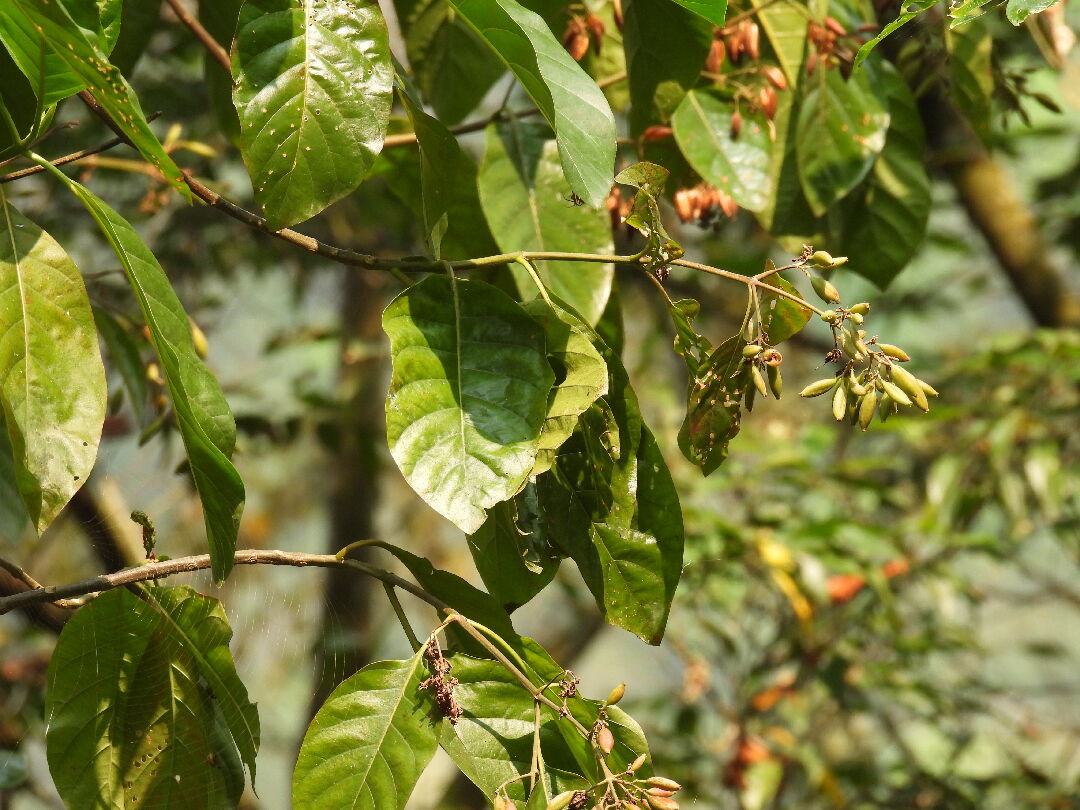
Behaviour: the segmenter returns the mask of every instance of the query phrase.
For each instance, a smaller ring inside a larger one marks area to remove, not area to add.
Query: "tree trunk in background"
[[[1065,284],[1063,272],[1054,262],[1039,230],[1039,225],[1033,213],[1021,198],[1015,184],[1003,165],[992,157],[941,88],[930,89],[918,102],[933,164],[943,168],[955,188],[959,202],[972,223],[983,237],[1032,320],[1039,326],[1054,328],[1080,325],[1080,298]]]
[[[355,541],[371,537],[374,532],[374,512],[378,495],[378,450],[384,434],[383,397],[380,392],[382,365],[379,353],[356,354],[355,345],[376,343],[381,340],[381,314],[384,304],[382,279],[374,275],[347,270],[342,289],[342,337],[340,379],[340,410],[335,428],[336,453],[333,458],[330,503],[330,527],[327,550],[330,554]],[[372,580],[344,570],[329,570],[326,577],[323,623],[315,649],[317,679],[312,696],[311,715],[318,709],[337,684],[370,661],[374,630],[372,623]],[[359,560],[365,556],[361,551],[354,554]]]

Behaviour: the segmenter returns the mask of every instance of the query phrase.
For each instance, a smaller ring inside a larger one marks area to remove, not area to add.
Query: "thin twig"
[[[228,53],[217,41],[188,10],[180,0],[166,0],[181,23],[191,30],[211,57],[230,75],[232,70],[231,60]]]
[[[405,635],[406,635],[414,652],[419,650],[421,645],[406,615],[393,585],[384,581],[382,584],[385,592]]]
[[[61,585],[40,587],[0,599],[0,615],[20,607],[46,602],[59,603],[66,598],[102,592],[134,583],[211,568],[210,555],[196,555],[163,561],[153,562],[80,581]],[[316,554],[278,550],[238,550],[233,557],[236,565],[282,565],[300,567],[345,568],[350,569],[401,589],[440,610],[448,609],[446,603],[414,584],[393,573],[358,560],[341,559],[329,554]]]

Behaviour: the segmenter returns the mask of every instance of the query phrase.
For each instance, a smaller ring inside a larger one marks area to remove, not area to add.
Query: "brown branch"
[[[189,28],[209,54],[231,76],[232,68],[231,60],[228,53],[217,41],[188,10],[183,4],[181,0],[167,0],[169,6],[182,24]]]
[[[210,555],[198,555],[148,563],[141,566],[62,585],[41,587],[0,598],[0,616],[17,608],[44,603],[62,603],[63,599],[102,592],[134,583],[211,568]],[[448,606],[439,599],[398,575],[357,560],[339,559],[334,555],[272,550],[247,550],[238,550],[233,557],[236,565],[282,565],[300,567],[345,568],[369,576],[403,590],[440,610],[446,610]]]
[[[59,166],[79,161],[84,159],[107,151],[119,145],[128,144],[128,139],[123,136],[117,136],[97,146],[71,153],[50,161],[53,166]],[[11,182],[46,170],[43,166],[36,165],[0,176],[0,184]],[[156,111],[147,117],[147,121],[153,121],[161,115],[161,111]]]

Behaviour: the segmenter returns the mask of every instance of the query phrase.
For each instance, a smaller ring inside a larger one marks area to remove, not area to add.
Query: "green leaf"
[[[469,539],[469,545],[477,570],[493,598],[509,613],[529,601],[552,581],[558,569],[560,559],[548,545],[538,543],[536,535],[518,524],[518,500],[496,505],[489,511],[487,520]]]
[[[170,636],[177,640],[193,658],[201,676],[213,694],[226,727],[254,784],[256,765],[255,760],[260,741],[260,723],[256,705],[249,701],[246,688],[237,673],[229,648],[232,632],[220,601],[198,593],[189,586],[174,587],[154,587],[145,589],[146,603],[158,611]]]
[[[991,5],[991,0],[966,0],[958,5],[949,9],[949,29],[964,25],[980,17],[998,5]]]
[[[145,418],[147,399],[147,384],[146,371],[137,345],[131,334],[105,309],[93,306],[93,315],[98,332],[105,345],[113,365],[120,373],[134,413],[141,427],[146,427]]]
[[[1018,26],[1024,22],[1028,16],[1042,12],[1056,4],[1059,0],[1008,0],[1006,7],[1006,17],[1014,26]]]
[[[91,192],[54,169],[53,174],[64,181],[90,212],[121,262],[138,300],[151,335],[169,391],[196,488],[202,502],[215,580],[222,581],[232,568],[239,522],[244,502],[244,485],[229,459],[235,442],[235,425],[231,412],[217,381],[196,353],[187,316],[159,263],[131,225]]]
[[[356,810],[402,810],[437,746],[433,705],[418,685],[427,675],[421,650],[406,661],[380,661],[366,666],[338,686],[317,713],[305,735],[293,776],[292,799],[293,807],[331,810],[346,807]]]
[[[0,39],[21,73],[26,77],[35,94],[41,101],[43,107],[47,107],[82,90],[87,84],[70,69],[59,54],[54,53],[43,35],[35,29],[32,22],[9,3],[0,6]]]
[[[758,295],[760,320],[762,329],[767,336],[771,345],[777,345],[789,339],[801,330],[813,315],[812,311],[788,298],[767,290],[759,290]],[[779,274],[767,277],[766,282],[776,288],[791,294],[798,294],[796,288]],[[766,260],[764,268],[765,273],[772,270],[776,267],[771,260]]]
[[[769,203],[769,172],[772,149],[768,123],[763,114],[747,112],[737,138],[732,136],[732,117],[736,109],[731,102],[707,91],[690,91],[674,114],[672,124],[676,140],[690,164],[708,183],[730,195],[740,206],[752,211],[762,211]]]
[[[0,74],[5,78],[0,85],[0,107],[7,112],[17,132],[12,132],[6,120],[0,117],[0,160],[5,160],[21,152],[24,147],[19,141],[28,136],[37,121],[38,110],[35,91],[6,50],[0,46]],[[0,16],[0,23],[4,22]]]
[[[621,362],[590,328],[579,321],[576,325],[586,333],[604,359],[609,371],[608,394],[601,400],[607,409],[593,407],[582,416],[575,435],[559,450],[553,470],[537,478],[538,509],[537,530],[552,545],[573,558],[605,618],[655,645],[660,642],[682,567],[683,529],[678,497],[668,469],[651,433],[642,422],[637,400]]]
[[[806,10],[796,3],[777,3],[770,0],[752,0],[753,5],[757,8],[756,16],[768,39],[791,88],[797,88],[802,78],[802,72],[807,40],[806,36],[807,24]]]
[[[818,216],[823,215],[830,205],[847,194],[866,176],[884,145],[889,119],[888,107],[872,83],[869,69],[855,71],[847,81],[838,70],[820,67],[811,78],[811,85],[802,102],[797,122],[796,149],[800,181],[811,210]]]
[[[380,150],[389,120],[393,75],[385,23],[375,1],[325,0],[307,7],[296,7],[291,0],[247,0],[241,11],[233,55],[234,101],[241,124],[241,151],[253,183],[256,199],[264,210],[269,226],[275,230],[310,218],[355,189],[367,177]]]
[[[15,464],[19,491],[38,533],[47,528],[86,479],[95,463],[107,402],[106,382],[91,309],[82,278],[73,261],[53,238],[13,208],[0,185],[0,322],[5,326],[0,336],[0,399]]]
[[[688,390],[687,413],[679,434],[679,445],[687,459],[700,467],[705,475],[709,475],[719,467],[727,457],[729,441],[740,431],[742,395],[750,381],[750,366],[742,364],[742,350],[746,343],[740,335],[735,335],[717,347],[701,365],[689,383]]]
[[[994,91],[994,83],[992,62],[993,40],[986,25],[978,21],[967,25],[948,29],[945,33],[946,46],[949,56],[949,92],[957,107],[983,141],[990,140],[991,101]]]
[[[504,251],[518,250],[611,253],[614,248],[607,209],[573,205],[569,200],[558,149],[545,126],[513,121],[504,126],[492,124],[487,128],[485,152],[478,175],[479,196],[485,216],[498,245]],[[559,261],[534,263],[549,290],[564,300],[591,323],[596,323],[603,311],[610,292],[615,267],[610,264]],[[529,274],[521,265],[510,266],[521,298],[533,298],[540,292]]]
[[[851,269],[884,289],[912,258],[923,241],[931,205],[931,182],[927,172],[922,122],[915,100],[903,79],[892,69],[882,72],[882,81],[889,98],[891,121],[884,148],[865,184],[865,192],[852,195],[840,205],[843,238],[841,252],[847,255]]]
[[[896,19],[886,25],[878,35],[861,46],[854,62],[855,67],[860,66],[878,44],[889,35],[938,3],[938,0],[912,0],[903,4],[903,9]]]
[[[615,182],[636,187],[638,191],[633,200],[630,212],[624,219],[624,224],[636,229],[648,240],[644,250],[645,268],[651,272],[656,272],[667,265],[671,260],[681,257],[684,253],[683,248],[671,238],[666,229],[659,211],[658,198],[669,176],[668,170],[650,162],[642,161],[627,168],[617,175]]]
[[[16,471],[12,451],[3,417],[2,410],[0,410],[0,542],[6,542],[13,548],[16,541],[31,522],[18,490]]]
[[[682,6],[692,11],[700,17],[716,25],[723,25],[726,17],[727,4],[726,0],[674,0]]]
[[[59,793],[70,807],[146,808],[187,810],[195,801],[203,807],[224,807],[228,790],[223,772],[214,763],[215,748],[212,736],[215,696],[203,684],[205,675],[194,653],[159,609],[123,588],[106,592],[75,613],[62,632],[49,665],[45,712],[47,720],[46,747],[50,770]]]
[[[569,55],[556,39],[542,18],[513,0],[450,0],[451,4],[508,66],[555,132],[562,169],[571,189],[589,205],[599,208],[610,192],[615,157],[616,137],[614,119],[606,99],[596,84]]]
[[[712,26],[670,0],[625,0],[623,4],[624,19],[623,34],[631,101],[629,117],[631,134],[637,136],[650,125],[667,123],[689,89],[697,83],[712,42]],[[720,16],[724,14],[726,3],[722,1],[716,6]],[[706,3],[693,3],[702,6]]]
[[[68,68],[81,79],[124,134],[150,164],[160,171],[167,181],[190,201],[191,195],[181,172],[150,129],[134,91],[117,68],[109,63],[106,53],[79,28],[61,4],[44,0],[9,0],[10,16],[18,16],[32,24]]]
[[[123,0],[61,0],[72,20],[86,32],[93,35],[102,51],[106,54],[111,53],[119,37]]]
[[[580,416],[601,396],[607,393],[608,375],[605,362],[586,334],[572,322],[576,319],[541,299],[535,299],[523,305],[525,310],[544,328],[548,356],[554,371],[556,381],[550,392],[547,411],[541,433],[538,453],[531,475],[538,475],[551,467],[557,450],[572,434]]]
[[[421,197],[425,239],[434,258],[443,258],[442,247],[443,238],[449,229],[452,209],[461,210],[462,203],[470,209],[463,218],[468,222],[476,219],[480,206],[475,180],[476,174],[475,166],[460,148],[454,135],[438,120],[426,114],[408,94],[403,92],[401,97],[417,138],[420,156]]]
[[[505,67],[473,30],[442,0],[424,0],[414,3],[397,0],[395,6],[405,31],[406,52],[417,83],[439,119],[449,125],[456,124],[477,107],[493,84],[505,71]]]
[[[456,726],[444,722],[440,732],[439,743],[462,771],[492,801],[496,790],[503,785],[512,800],[525,801],[528,780],[509,781],[530,773],[535,722],[534,699],[507,669],[497,662],[456,654],[448,657],[452,664],[451,675],[460,681],[455,687],[455,696],[464,712]],[[554,714],[545,707],[541,708],[540,740],[551,793],[587,787],[572,753],[565,743]]]
[[[386,402],[387,436],[392,455],[409,484],[429,505],[468,534],[476,531],[484,522],[486,509],[516,493],[533,467],[553,376],[546,358],[542,330],[516,302],[489,284],[431,276],[404,291],[390,303],[383,315],[383,327],[390,338],[393,374]]]

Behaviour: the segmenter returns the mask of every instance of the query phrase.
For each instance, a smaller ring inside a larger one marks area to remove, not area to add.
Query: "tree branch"
[[[228,53],[217,41],[188,10],[183,4],[181,0],[167,0],[168,4],[180,22],[191,30],[210,56],[230,75],[232,69],[231,60]]]
[[[68,584],[41,587],[0,598],[0,616],[17,608],[44,603],[61,603],[65,599],[109,590],[131,584],[211,568],[210,555],[197,555],[150,563]],[[344,568],[372,577],[409,593],[441,611],[449,608],[444,602],[416,585],[393,573],[357,560],[339,559],[334,555],[272,550],[238,550],[233,557],[236,565],[281,565],[299,567]],[[23,570],[6,562],[2,567],[6,570]]]

